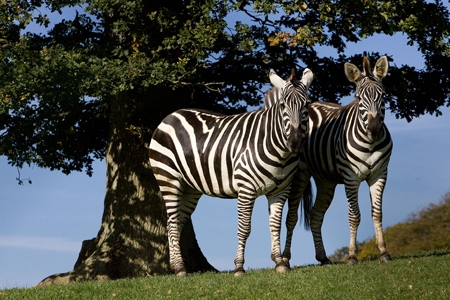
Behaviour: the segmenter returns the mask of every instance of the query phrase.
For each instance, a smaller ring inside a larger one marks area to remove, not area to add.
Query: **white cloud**
[[[42,250],[48,251],[67,252],[79,252],[81,245],[81,241],[76,241],[65,238],[55,237],[48,237],[26,236],[0,236],[0,247],[11,247],[27,249]]]

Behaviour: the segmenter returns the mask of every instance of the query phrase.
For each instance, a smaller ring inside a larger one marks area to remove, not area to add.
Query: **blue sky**
[[[21,178],[31,178],[33,183],[20,186],[16,182],[17,170],[8,165],[5,157],[0,157],[0,288],[33,286],[48,275],[72,270],[83,240],[95,237],[100,227],[106,178],[105,161],[97,161],[94,165],[94,174],[91,178],[83,173],[75,173],[68,176],[61,173],[37,168],[25,168],[21,170]],[[438,202],[450,189],[450,160],[447,155],[450,144],[450,108],[442,108],[443,116],[438,117],[427,115],[408,123],[404,120],[397,120],[388,110],[386,122],[394,141],[394,148],[389,167],[389,174],[383,200],[383,222],[384,228],[405,220],[409,214],[415,212],[433,202]],[[236,201],[203,196],[192,218],[200,247],[210,263],[220,270],[231,270],[235,267],[233,261],[237,248],[237,214]],[[257,198],[252,220],[252,231],[247,243],[245,268],[249,269],[273,267],[270,257],[270,240],[266,197]],[[415,48],[406,45],[406,39],[400,35],[391,37],[372,37],[347,47],[346,54],[376,51],[393,55],[396,65],[411,64],[422,69],[424,61]],[[349,228],[347,218],[347,204],[343,186],[338,186],[332,205],[325,217],[323,232],[325,247],[329,255],[337,249],[349,244]],[[294,233],[291,265],[316,264],[311,233],[298,226]],[[358,234],[358,241],[366,240],[375,234],[370,214],[370,203],[367,185],[363,183],[360,189],[360,206],[362,219]],[[317,70],[309,66],[316,75],[325,70]],[[373,64],[377,58],[371,58]],[[389,239],[386,247],[389,251]]]

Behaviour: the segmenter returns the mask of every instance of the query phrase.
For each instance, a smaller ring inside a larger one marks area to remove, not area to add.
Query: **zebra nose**
[[[372,139],[376,141],[377,140],[380,138],[382,127],[382,121],[379,115],[376,112],[375,114],[369,113],[368,116],[368,127],[369,135]]]
[[[288,150],[292,153],[296,154],[300,152],[302,147],[302,134],[300,126],[295,126],[291,125],[290,136],[289,134],[288,143]]]

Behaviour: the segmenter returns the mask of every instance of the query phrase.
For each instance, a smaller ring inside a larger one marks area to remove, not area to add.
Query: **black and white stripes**
[[[357,261],[356,255],[357,251],[356,235],[360,220],[360,213],[358,203],[358,190],[361,182],[365,181],[369,184],[372,209],[372,217],[375,229],[377,245],[380,252],[380,260],[385,261],[390,260],[390,256],[386,249],[382,231],[382,196],[387,178],[387,169],[393,145],[389,132],[384,122],[384,115],[385,109],[382,97],[384,91],[381,80],[388,73],[388,59],[384,56],[377,61],[373,73],[370,69],[370,63],[364,56],[362,72],[354,64],[345,63],[345,73],[348,79],[356,84],[355,100],[346,106],[323,102],[315,102],[310,105],[308,132],[302,157],[300,167],[294,179],[293,186],[289,199],[288,228],[288,238],[295,225],[300,198],[312,175],[317,186],[317,195],[315,203],[310,213],[311,225],[316,252],[316,259],[322,263],[329,263],[323,244],[321,230],[324,216],[332,201],[337,184],[344,184],[348,203],[348,215],[350,227],[350,241],[348,262],[353,263]],[[283,256],[290,257],[290,248],[286,247]],[[286,244],[291,245],[289,240]]]
[[[306,69],[301,80],[297,80],[294,72],[286,82],[271,71],[270,78],[275,87],[271,92],[279,93],[278,101],[267,110],[227,116],[208,111],[193,109],[182,109],[167,116],[154,132],[149,151],[151,165],[166,205],[168,219],[167,223],[171,266],[177,275],[181,276],[186,274],[179,246],[180,233],[184,223],[193,212],[202,194],[223,198],[238,198],[238,249],[235,260],[235,275],[244,274],[244,253],[246,241],[250,233],[250,221],[255,199],[261,195],[267,195],[269,202],[270,226],[272,238],[272,258],[282,272],[286,270],[281,257],[280,244],[281,211],[290,190],[292,178],[298,166],[305,128],[301,124],[306,124],[309,100],[307,96],[307,90],[312,80],[312,72]]]

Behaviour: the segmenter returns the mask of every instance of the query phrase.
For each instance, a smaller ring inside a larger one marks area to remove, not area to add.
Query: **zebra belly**
[[[293,176],[299,165],[299,156],[289,156],[283,163],[276,166],[260,163],[262,162],[257,163],[254,161],[250,162],[249,160],[245,159],[243,155],[236,166],[236,168],[233,176],[234,180],[233,184],[238,193],[241,189],[245,189],[247,192],[253,189],[253,192],[256,197],[263,195],[276,195],[288,187],[292,180]],[[257,172],[254,172],[255,166],[256,165]]]
[[[286,188],[290,187],[291,181],[292,183],[293,174],[289,176],[284,178],[284,180],[279,180],[271,185],[267,185],[264,189],[259,189],[257,192],[257,196],[265,195],[268,196],[272,195],[276,195],[286,190]]]
[[[377,152],[370,155],[364,156],[362,160],[356,159],[349,158],[331,167],[330,166],[313,164],[310,162],[306,163],[309,171],[314,178],[326,182],[336,184],[344,184],[344,182],[352,180],[361,182],[371,177],[377,176],[385,171],[388,162],[382,159],[384,153]]]
[[[338,158],[334,156],[326,157],[316,155],[306,149],[305,153],[305,157],[302,158],[302,163],[306,164],[308,170],[314,178],[315,180],[319,180],[330,183],[336,184],[340,184],[344,183],[343,178],[343,171],[348,167],[347,162],[343,161],[337,163]]]
[[[280,176],[275,176],[271,178],[266,178],[262,181],[260,181],[255,178],[248,178],[248,180],[244,180],[240,179],[239,172],[236,172],[235,180],[230,184],[227,182],[222,182],[220,185],[218,184],[209,185],[209,189],[205,189],[199,186],[189,182],[189,178],[183,177],[184,180],[191,188],[211,197],[225,198],[229,199],[238,198],[240,190],[245,189],[247,193],[252,188],[255,198],[263,195],[275,195],[285,190],[291,182],[294,174],[293,170],[290,171],[283,168],[283,172],[278,172]],[[203,183],[203,187],[208,186]]]
[[[336,184],[342,184],[346,181],[352,180],[361,182],[367,178],[373,171],[371,168],[371,166],[364,162],[349,159],[348,161],[343,161],[337,164],[332,167],[323,165],[311,165],[311,162],[308,165],[309,170],[314,178],[326,182]]]
[[[189,187],[211,197],[225,198],[229,198],[229,199],[238,197],[238,191],[234,185],[232,181],[227,180],[228,176],[226,171],[222,171],[222,176],[217,176],[213,173],[209,173],[209,177],[204,177],[196,181],[192,180],[194,178],[186,174],[182,174],[183,178],[183,181],[187,183]]]

